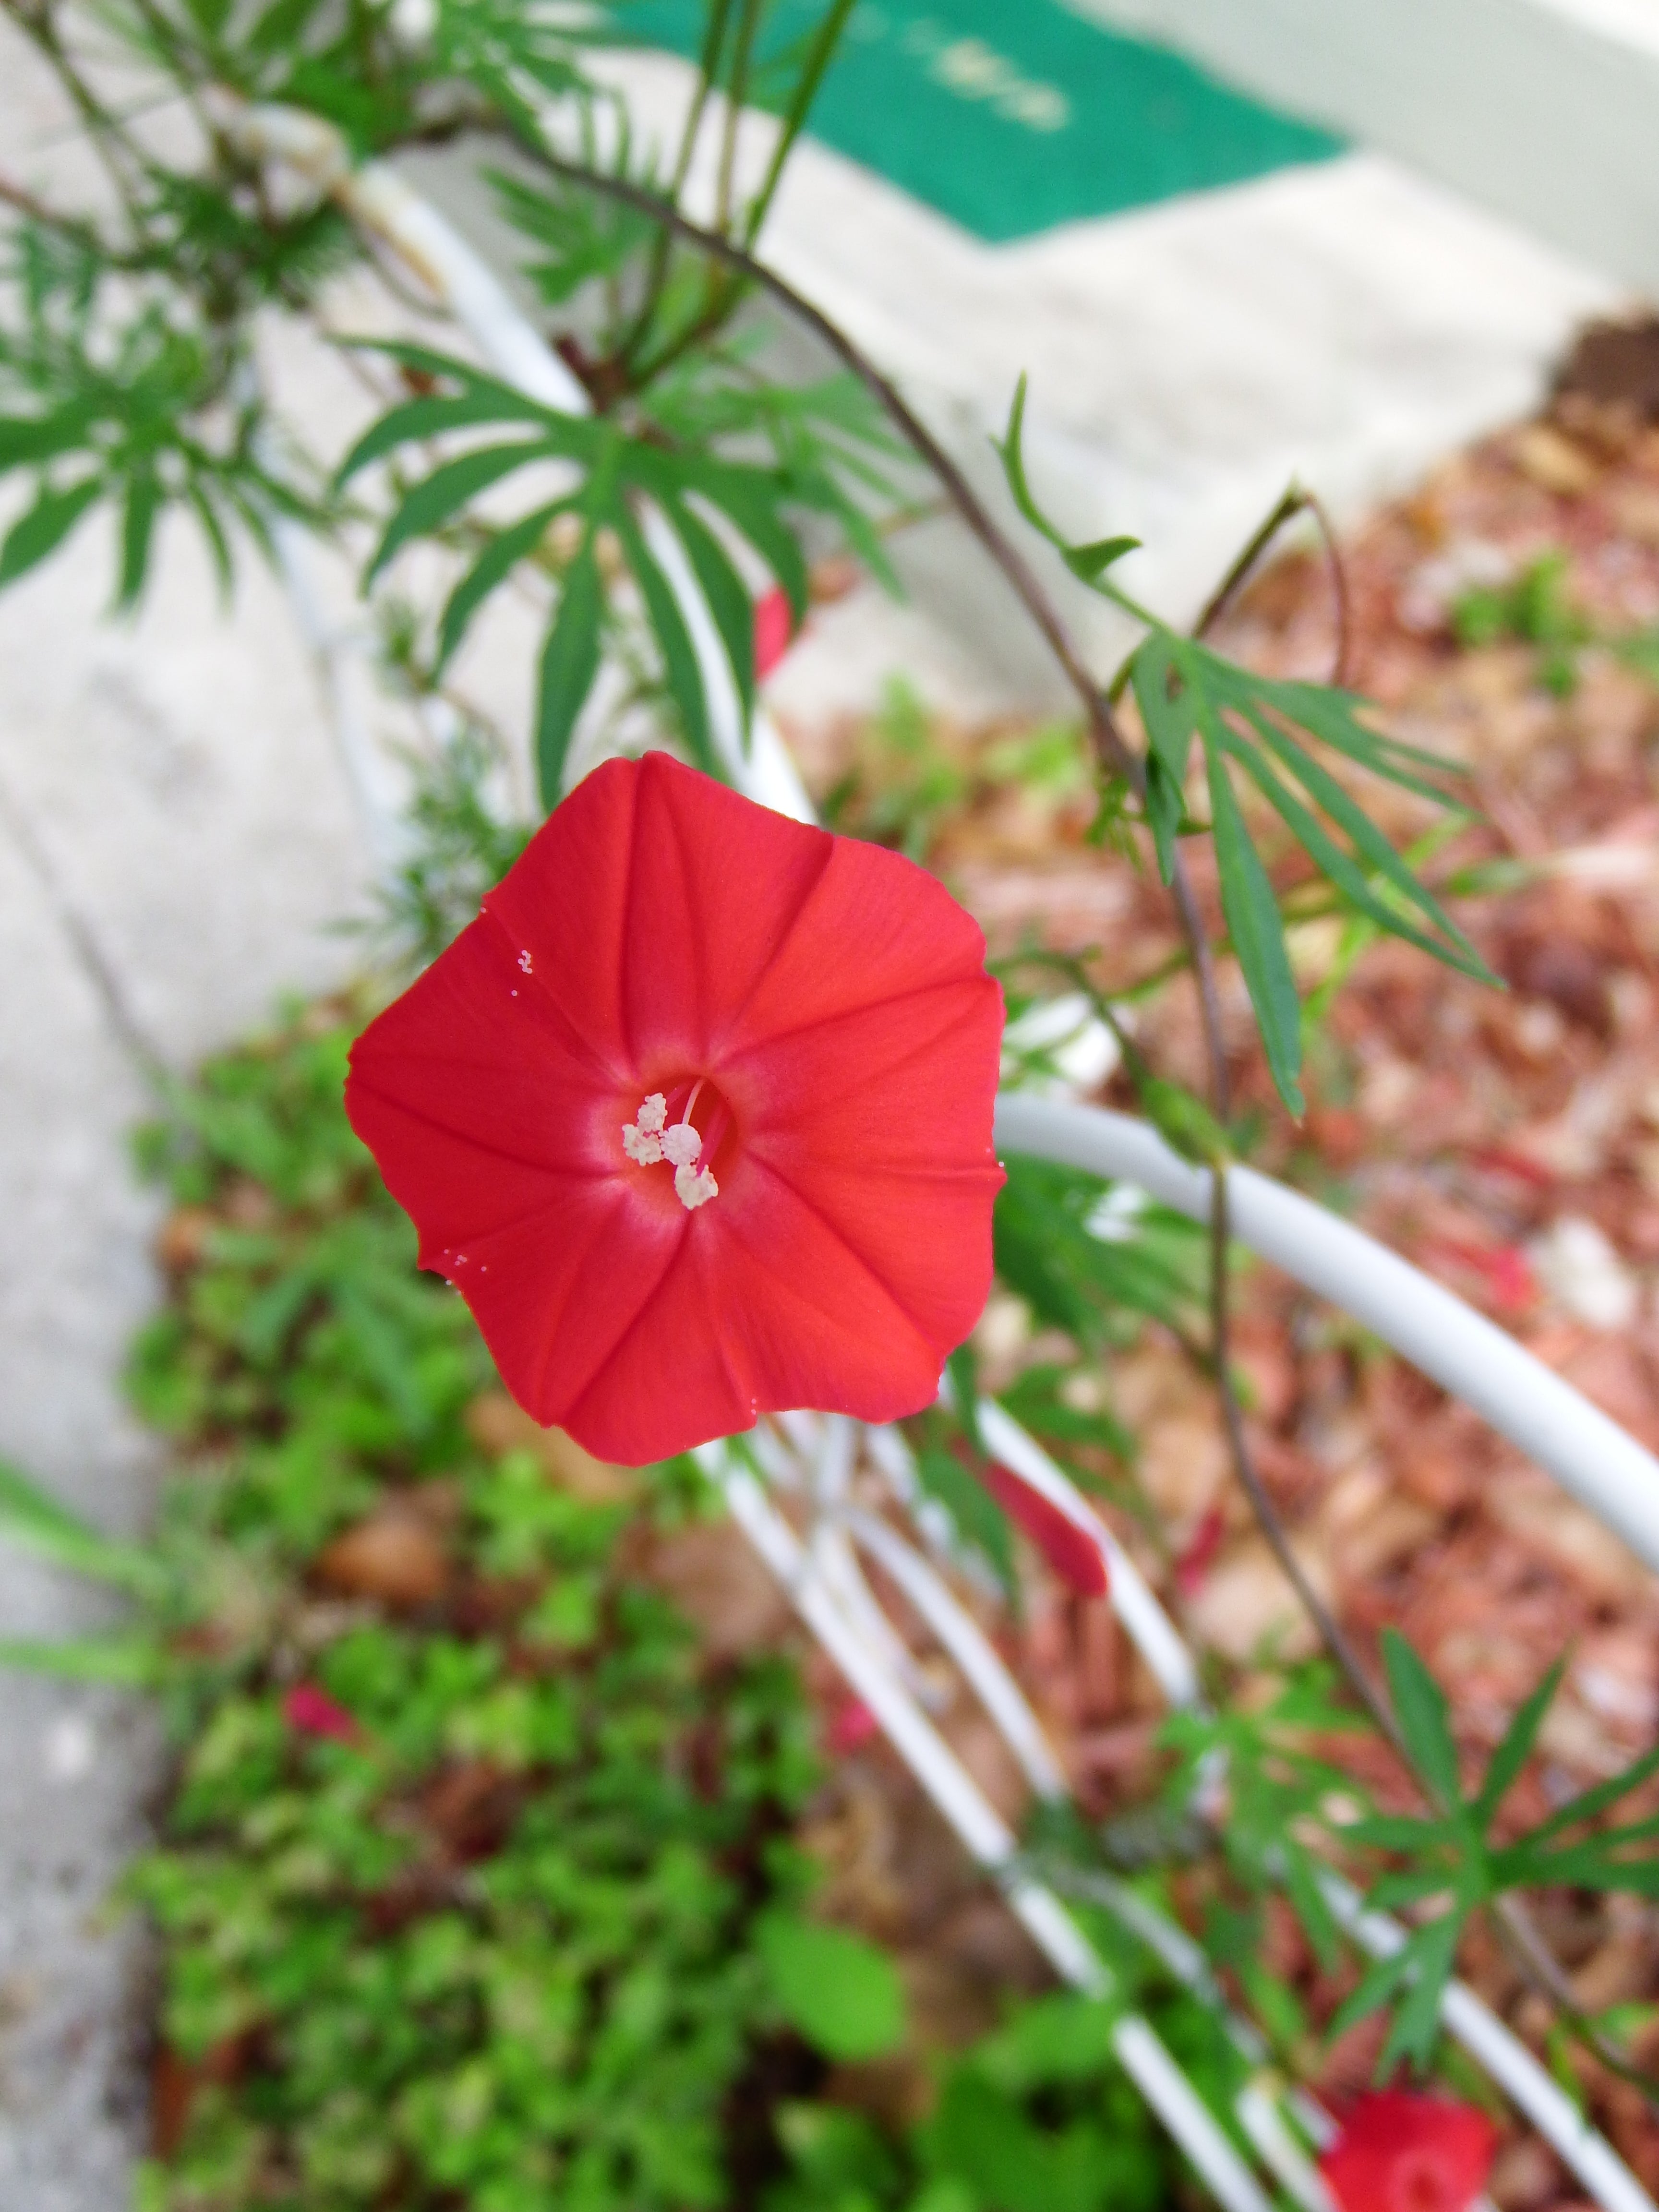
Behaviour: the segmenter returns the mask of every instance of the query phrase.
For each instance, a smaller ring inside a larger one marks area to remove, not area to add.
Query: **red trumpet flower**
[[[562,1425],[596,1456],[636,1465],[750,1426],[758,1413],[805,1405],[880,1421],[917,1411],[934,1396],[945,1357],[976,1321],[989,1287],[992,1201],[1002,1179],[990,1145],[1002,1012],[978,927],[932,877],[895,854],[789,821],[657,753],[601,766],[560,805],[459,940],[356,1042],[346,1095],[349,1117],[420,1231],[422,1264],[447,1276],[466,1297],[509,1389],[539,1422]]]
[[[1436,2097],[1399,2091],[1383,2091],[1361,2095],[1348,2109],[1336,2139],[1322,2153],[1318,2166],[1341,2212],[1465,2212],[1485,2186],[1498,2136],[1492,2120],[1474,2108]]]

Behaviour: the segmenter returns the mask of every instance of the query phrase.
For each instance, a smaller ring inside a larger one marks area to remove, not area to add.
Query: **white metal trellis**
[[[1084,1990],[1106,1990],[1108,1971],[1059,1897],[1018,1868],[1013,1835],[951,1752],[915,1694],[902,1638],[884,1621],[856,1561],[861,1548],[901,1587],[1000,1729],[1036,1792],[1057,1796],[1058,1763],[1022,1692],[965,1607],[917,1548],[848,1491],[854,1432],[828,1433],[818,1416],[793,1413],[758,1431],[745,1451],[710,1444],[698,1455],[738,1524],[911,1771],[1063,1978]],[[1520,1346],[1426,1276],[1311,1201],[1243,1168],[1230,1178],[1234,1235],[1355,1316],[1510,1437],[1659,1570],[1659,1462]],[[455,316],[496,373],[550,406],[586,413],[587,396],[512,302],[496,276],[433,208],[382,163],[354,167],[342,135],[320,118],[289,109],[251,106],[223,95],[219,120],[247,155],[293,167],[398,259]],[[1265,2168],[1304,2212],[1330,2212],[1328,2196],[1285,2115],[1316,2146],[1332,2125],[1316,2102],[1261,2070],[1267,2046],[1252,2025],[1228,2010],[1198,1947],[1131,1891],[1103,1878],[1098,1896],[1188,1987],[1214,2006],[1255,2072],[1236,2108],[1240,2128]],[[1453,1981],[1442,1999],[1443,2022],[1544,2136],[1606,2212],[1659,2212],[1607,2141],[1588,2124],[1524,2047],[1464,1984]],[[1130,1118],[1013,1092],[999,1100],[997,1133],[1001,1145],[1131,1182],[1195,1218],[1207,1214],[1209,1178]],[[1116,1614],[1172,1705],[1194,1701],[1199,1682],[1194,1659],[1141,1576],[1065,1475],[1003,1409],[987,1401],[978,1411],[991,1449],[1102,1544]],[[740,788],[796,818],[812,818],[805,788],[763,710],[746,748],[734,685],[709,611],[661,518],[647,513],[645,527],[684,613],[704,679],[714,741]],[[1130,2014],[1113,2031],[1119,2059],[1226,2212],[1269,2212],[1259,2180],[1149,2026]],[[1331,1905],[1363,1948],[1380,1956],[1405,1939],[1398,1923],[1372,1913],[1332,1874]],[[903,1505],[917,1506],[907,1448],[896,1430],[865,1431],[862,1445]],[[749,1462],[813,1501],[805,1542]],[[349,731],[346,760],[361,786],[360,733]],[[924,1508],[913,1514],[924,1540],[939,1532]]]

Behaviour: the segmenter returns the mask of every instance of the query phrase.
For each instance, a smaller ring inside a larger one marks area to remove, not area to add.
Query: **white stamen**
[[[526,975],[532,973],[532,962],[531,951],[526,949],[520,951],[518,963],[521,971]]]
[[[693,1088],[681,1122],[665,1127],[667,1107],[665,1093],[653,1093],[643,1101],[635,1123],[622,1126],[623,1149],[632,1162],[647,1166],[666,1161],[673,1166],[675,1194],[690,1212],[718,1194],[718,1184],[710,1170],[696,1166],[702,1151],[702,1138],[689,1118],[702,1085],[701,1079]]]
[[[718,1184],[709,1170],[695,1170],[689,1164],[677,1167],[674,1179],[675,1193],[687,1210],[693,1210],[718,1195]]]
[[[689,1123],[684,1121],[666,1130],[660,1139],[662,1154],[678,1169],[694,1166],[702,1151],[702,1140],[699,1132]]]

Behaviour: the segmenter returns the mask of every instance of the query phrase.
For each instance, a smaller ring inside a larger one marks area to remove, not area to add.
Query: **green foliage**
[[[570,415],[541,404],[454,360],[417,347],[380,348],[422,378],[456,387],[407,402],[378,421],[358,442],[339,471],[342,483],[408,442],[459,429],[514,428],[528,434],[465,452],[441,463],[402,495],[369,568],[373,576],[409,541],[449,530],[478,495],[526,467],[554,462],[570,465],[580,476],[578,489],[520,519],[508,542],[516,558],[540,558],[547,526],[561,514],[580,518],[580,543],[562,572],[560,597],[543,657],[538,757],[544,804],[557,803],[571,731],[597,673],[605,611],[599,568],[599,532],[610,533],[638,588],[687,746],[700,766],[720,773],[709,737],[709,701],[684,615],[635,514],[638,500],[648,499],[670,527],[712,613],[740,698],[753,697],[753,638],[750,595],[730,551],[690,501],[702,502],[772,568],[799,619],[806,607],[806,568],[787,510],[830,501],[822,482],[787,465],[764,466],[725,458],[712,438],[699,446],[671,446],[653,424],[632,433],[613,419]],[[453,651],[479,604],[513,567],[494,534],[452,597],[441,624],[445,653]]]
[[[1506,1844],[1493,1835],[1496,1817],[1525,1765],[1565,1668],[1559,1661],[1516,1713],[1474,1794],[1464,1793],[1444,1696],[1427,1668],[1401,1636],[1385,1631],[1384,1654],[1395,1722],[1435,1806],[1427,1816],[1376,1815],[1347,1831],[1352,1841],[1401,1856],[1407,1863],[1373,1885],[1368,1902],[1384,1910],[1444,1898],[1443,1908],[1413,1930],[1401,1948],[1370,1969],[1340,2011],[1338,2030],[1393,2000],[1398,2002],[1380,2063],[1384,2068],[1401,2056],[1425,2064],[1437,2032],[1439,2000],[1454,1965],[1458,1942],[1471,1913],[1516,1887],[1559,1886],[1659,1898],[1659,1817],[1592,1827],[1659,1771],[1659,1748],[1650,1752],[1621,1773],[1576,1796],[1534,1828]]]
[[[934,719],[924,701],[905,678],[895,675],[885,680],[877,708],[863,732],[863,758],[830,794],[824,809],[826,820],[836,830],[895,847],[919,862],[925,857],[941,816],[959,805],[967,794],[969,781],[963,769],[940,744]]]
[[[756,1931],[759,1956],[769,1978],[773,1995],[788,2023],[829,2058],[844,2061],[870,2059],[892,2049],[902,2039],[905,2027],[903,1991],[896,1969],[884,1953],[850,1931],[775,1912],[763,1918]]]
[[[1358,1794],[1352,1780],[1314,1747],[1322,1739],[1365,1726],[1350,1707],[1334,1701],[1331,1670],[1322,1662],[1288,1671],[1267,1700],[1253,1708],[1191,1709],[1170,1714],[1160,1730],[1160,1741],[1176,1755],[1164,1789],[1164,1805],[1177,1816],[1200,1804],[1215,1812],[1217,1792],[1224,1792],[1224,1809],[1216,1823],[1216,1838],[1229,1868],[1252,1901],[1281,1887],[1288,1896],[1322,1963],[1333,1964],[1338,1949],[1335,1923],[1318,1884],[1314,1838],[1331,1836],[1334,1809],[1352,1809]]]
[[[1001,1505],[970,1470],[962,1456],[944,1440],[954,1426],[949,1416],[938,1412],[924,1417],[921,1426],[927,1438],[916,1457],[917,1477],[923,1494],[948,1514],[957,1540],[981,1556],[1005,1592],[1012,1597],[1017,1589],[1012,1529]]]
[[[928,2118],[900,2136],[856,2112],[802,2104],[784,2110],[778,2124],[792,2171],[766,2195],[763,2212],[1151,2212],[1171,2201],[1176,2163],[1144,2104],[1112,2057],[1113,2009],[1088,1997],[1053,1994],[1013,2008],[1004,2025],[942,2064],[935,2106]],[[1160,2008],[1158,2027],[1187,2058],[1206,2034],[1193,2008],[1179,2003]]]
[[[138,60],[165,77],[191,86],[216,82],[252,99],[293,105],[327,118],[345,131],[359,155],[375,153],[420,131],[423,119],[459,107],[528,131],[535,127],[537,97],[583,93],[580,33],[563,21],[506,0],[434,0],[423,36],[413,40],[388,0],[357,0],[343,9],[322,0],[267,0],[249,12],[222,0],[109,0],[100,10],[102,25]]]
[[[239,2212],[264,2203],[430,2212],[566,2204],[596,2212],[722,2205],[725,2105],[775,2016],[775,1980],[756,1945],[757,1920],[858,1954],[836,1981],[817,1958],[815,1998],[843,2041],[864,2039],[892,1969],[847,1939],[795,1920],[805,1874],[779,1834],[816,1773],[797,1686],[778,1662],[702,1670],[689,1633],[661,1598],[623,1571],[618,1540],[639,1515],[678,1509],[672,1482],[629,1504],[589,1504],[551,1486],[538,1458],[480,1449],[467,1416],[493,1372],[461,1301],[413,1266],[412,1238],[346,1124],[340,1097],[352,1012],[319,1007],[272,1038],[213,1062],[143,1139],[143,1158],[179,1203],[165,1238],[177,1286],[135,1366],[140,1406],[163,1416],[185,1455],[150,1548],[102,1543],[8,1471],[0,1486],[0,1531],[143,1599],[140,1626],[100,1641],[8,1655],[74,1675],[162,1688],[180,1739],[181,1761],[161,1839],[127,1884],[163,1940],[163,2034],[187,2096],[179,2139],[145,2177],[154,2212]],[[394,1507],[441,1547],[442,1583],[419,1601],[329,1597],[316,1562],[342,1526]],[[310,1732],[287,1703],[296,1683],[333,1701],[349,1741]]]
[[[1452,629],[1460,644],[1476,648],[1507,640],[1522,641],[1538,647],[1538,680],[1544,688],[1559,696],[1569,696],[1577,685],[1579,652],[1594,639],[1594,626],[1571,594],[1567,556],[1558,550],[1540,554],[1510,584],[1468,590],[1457,599],[1452,611]]]
[[[1259,676],[1170,629],[1119,589],[1109,571],[1137,543],[1122,538],[1074,545],[1042,512],[1027,482],[1021,445],[1025,385],[1021,379],[1000,453],[1012,492],[1027,520],[1058,548],[1075,577],[1141,621],[1149,631],[1128,665],[1147,740],[1144,814],[1166,884],[1173,878],[1176,838],[1207,829],[1213,840],[1224,915],[1256,1014],[1273,1080],[1287,1107],[1300,1113],[1301,1020],[1278,897],[1234,788],[1235,769],[1254,785],[1345,905],[1468,975],[1493,981],[1474,948],[1340,781],[1309,747],[1310,739],[1363,769],[1444,808],[1457,804],[1438,780],[1460,773],[1455,763],[1376,732],[1360,717],[1366,702],[1334,688]],[[1194,741],[1201,751],[1210,811],[1207,823],[1194,823],[1186,805]]]
[[[0,588],[29,573],[61,545],[94,505],[109,505],[118,522],[117,605],[126,609],[138,603],[148,576],[157,523],[169,507],[188,512],[202,532],[222,584],[231,580],[231,532],[239,524],[267,551],[276,516],[313,514],[314,506],[264,465],[258,449],[258,408],[237,396],[246,367],[241,336],[210,326],[152,281],[119,288],[87,242],[24,224],[13,239],[4,273],[21,314],[21,328],[0,328],[0,470],[27,476],[30,500],[0,543]]]
[[[1000,1279],[1026,1299],[1040,1323],[1061,1329],[1091,1352],[1127,1342],[1146,1319],[1162,1320],[1180,1329],[1190,1322],[1203,1294],[1203,1231],[1187,1218],[1089,1173],[1059,1164],[1012,1153],[1005,1163],[1007,1179],[995,1202],[994,1224],[996,1267]]]
[[[162,1581],[156,1560],[143,1545],[115,1540],[94,1534],[80,1519],[35,1486],[14,1465],[0,1460],[0,1540],[24,1548],[60,1568],[100,1580],[142,1597],[155,1595]]]
[[[376,888],[380,911],[370,928],[378,948],[393,967],[411,972],[429,964],[477,915],[483,896],[507,872],[528,842],[529,825],[512,819],[492,788],[502,772],[498,750],[477,728],[464,726],[447,744],[419,763],[408,815],[408,849]]]

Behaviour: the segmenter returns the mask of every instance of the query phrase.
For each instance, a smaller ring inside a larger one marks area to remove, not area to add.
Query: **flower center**
[[[712,1115],[707,1142],[690,1118],[704,1085],[703,1078],[693,1083],[679,1121],[669,1124],[667,1095],[659,1091],[644,1099],[634,1123],[622,1127],[623,1150],[630,1160],[645,1167],[665,1162],[672,1167],[675,1194],[689,1212],[717,1197],[719,1187],[708,1164],[724,1131],[726,1116],[722,1103],[717,1103]]]

